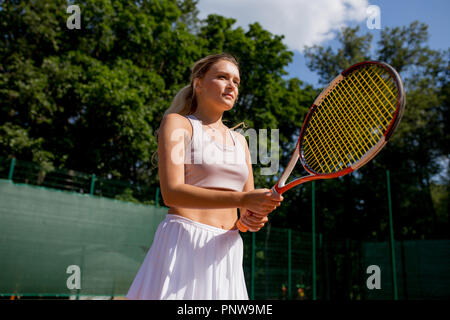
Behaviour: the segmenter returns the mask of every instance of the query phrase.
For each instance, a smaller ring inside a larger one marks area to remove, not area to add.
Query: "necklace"
[[[223,125],[222,124],[222,128],[225,128],[225,132],[223,132],[224,131],[217,129],[219,128],[215,128],[210,125],[205,125],[210,128],[211,128],[213,132],[213,136],[211,137],[212,139],[217,141],[217,137],[215,136],[215,132],[216,130],[220,132],[221,132],[222,139],[226,139],[224,141],[228,138],[226,138],[227,134],[227,130],[229,128],[227,128]],[[223,133],[224,133],[225,136],[222,136]],[[222,143],[223,145],[223,142],[219,142]],[[230,134],[231,136],[231,131]]]
[[[215,128],[210,125],[205,125],[208,127],[212,129],[214,133],[217,129],[217,131],[223,131],[218,129],[219,128]]]

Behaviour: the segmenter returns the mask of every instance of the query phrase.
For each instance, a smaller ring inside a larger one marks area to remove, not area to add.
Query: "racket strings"
[[[350,114],[351,119],[349,119],[341,117],[337,118],[334,115],[333,117],[340,128],[341,128],[345,131],[345,135],[342,136],[346,137],[346,140],[344,144],[343,144],[350,154],[352,154],[351,150],[349,148],[348,150],[348,145],[354,144],[358,142],[358,141],[362,141],[364,142],[363,138],[359,135],[355,137],[351,135],[352,130],[351,125],[352,125],[353,117],[352,118]],[[353,159],[361,158],[362,154],[359,154],[359,150],[355,150],[354,154],[358,157],[356,158],[353,157]],[[331,97],[332,103],[336,101],[333,101],[333,97]],[[359,129],[358,133],[360,132],[361,128],[357,128]],[[353,122],[354,125],[357,122]]]
[[[322,124],[337,124],[334,126],[325,128],[325,132],[333,133],[331,140],[328,135],[326,141],[331,141],[331,145],[327,144],[323,150],[327,150],[334,149],[332,154],[328,151],[328,155],[335,160],[334,163],[338,164],[338,166],[334,166],[332,171],[327,163],[326,169],[330,172],[337,171],[348,166],[350,163],[355,161],[363,156],[363,153],[358,149],[353,152],[347,148],[348,145],[357,143],[356,138],[360,141],[364,141],[360,135],[357,137],[353,137],[348,129],[352,124],[357,124],[362,120],[356,121],[350,113],[350,122],[344,117],[335,118],[334,113],[318,113],[318,118]],[[332,107],[331,103],[336,103],[336,98],[334,93],[330,93],[330,101],[323,101],[328,107]],[[336,135],[337,132],[336,127],[343,129],[345,134],[341,135]],[[346,152],[348,156],[344,159],[338,156]],[[325,160],[323,154],[320,152],[322,160]],[[323,118],[324,114],[326,116],[331,116],[331,118]],[[332,139],[335,138],[343,137],[345,139]],[[320,126],[317,126],[321,132],[323,135],[323,130],[320,130]],[[361,132],[361,128],[358,128],[357,132]],[[350,136],[351,142],[346,138]],[[341,147],[341,149],[335,148],[337,147]]]
[[[357,127],[356,133],[359,135],[356,137],[357,141],[361,141],[367,146],[367,145],[364,139],[367,137],[362,137],[361,133],[364,132],[360,126],[358,125],[360,124],[362,120],[359,114],[358,113],[352,114],[350,113],[348,118],[338,118],[343,120],[344,126],[342,126],[346,129],[348,128],[351,130],[346,131],[346,135],[347,134],[352,138],[353,138],[350,134],[352,133],[352,129],[355,129],[350,127],[352,126],[352,125]],[[332,95],[330,98],[331,102],[335,103],[335,104],[339,103],[339,100],[337,99]],[[351,103],[351,102],[347,100],[347,96],[345,94],[343,97],[345,103]],[[355,117],[358,117],[357,121],[355,121]],[[360,156],[364,155],[361,152]],[[329,107],[333,107],[330,104]],[[353,141],[353,143],[356,143],[356,141]],[[360,150],[355,150],[358,151]]]
[[[396,110],[398,91],[396,84],[390,74],[383,68],[376,65],[371,65],[354,71],[335,86],[322,101],[312,115],[302,141],[302,152],[307,165],[317,173],[331,173],[339,171],[358,161],[378,143],[390,125]]]
[[[317,127],[320,132],[321,137],[317,137],[319,141],[326,141],[322,145],[326,146],[320,150],[318,148],[321,159],[325,161],[326,168],[329,172],[333,172],[337,168],[335,166],[331,168],[327,157],[332,157],[333,163],[342,165],[347,163],[348,161],[342,162],[345,160],[340,157],[340,155],[346,152],[351,155],[351,150],[349,150],[347,146],[351,143],[348,139],[348,135],[342,135],[338,134],[338,128],[341,127],[345,130],[346,129],[342,125],[336,126],[332,124],[339,124],[340,120],[335,118],[333,114],[320,113],[317,118],[313,119],[314,123]],[[316,124],[316,121],[320,121],[323,125]],[[327,154],[323,154],[322,150],[327,150]],[[326,117],[330,115],[331,119]]]
[[[357,110],[361,113],[356,113],[359,122],[354,123],[357,125],[361,123],[364,123],[365,119],[370,118],[371,121],[375,122],[379,120],[379,119],[372,109],[369,109],[369,113],[365,110]],[[352,87],[349,86],[348,90],[349,88],[350,93],[346,90],[344,85],[343,89],[347,94],[348,95],[344,95],[343,98],[344,102],[349,104],[354,103],[358,103],[358,101],[354,101],[356,100],[351,97],[356,94],[355,93],[352,88]],[[369,140],[373,139],[373,136],[369,135],[365,135],[363,139]],[[362,129],[360,125],[358,128],[360,131],[358,132],[367,132],[363,127]],[[372,111],[373,115],[372,115],[370,111]],[[371,148],[369,146],[367,150]]]
[[[328,150],[328,155],[319,151],[318,155],[321,159],[319,160],[315,153],[313,156],[318,164],[323,164],[325,165],[320,167],[324,170],[331,171],[335,168],[330,168],[331,163],[328,159],[328,157],[332,158],[332,161],[339,162],[338,156],[339,152],[335,146],[340,146],[339,142],[333,140],[333,136],[328,135],[328,132],[332,133],[332,129],[326,130],[329,128],[322,128],[318,125],[318,129],[320,136],[320,138],[316,140],[320,143],[320,147],[316,143],[314,139],[312,142],[317,150]],[[313,121],[317,121],[314,118]],[[310,157],[307,158],[310,159]]]
[[[346,147],[350,144],[355,142],[353,141],[349,141],[349,137],[352,138],[348,133],[346,129],[347,123],[343,123],[340,121],[344,118],[336,118],[334,113],[317,113],[317,120],[321,120],[320,121],[322,125],[315,124],[321,134],[326,134],[326,147],[322,150],[328,150],[332,149],[333,153],[328,152],[328,154],[332,156],[335,155],[335,159],[342,165],[344,159],[340,159],[339,156],[343,151],[347,151],[350,157],[354,159],[352,152]],[[344,130],[346,134],[342,135],[338,134],[338,127]],[[330,94],[330,101],[334,100],[332,91]],[[323,101],[329,107],[329,101]],[[325,127],[322,132],[321,127]],[[324,158],[321,152],[322,160]],[[343,146],[345,150],[341,150]]]
[[[344,129],[348,127],[348,122],[344,121],[343,123],[339,123],[340,125],[340,127],[344,128]],[[345,150],[349,153],[350,157],[348,158],[353,158],[354,161],[354,157],[352,152],[348,152],[349,151],[348,148]],[[342,159],[338,159],[340,167],[344,166],[343,165],[343,163]],[[352,123],[358,123],[353,121],[356,119],[351,118],[353,119],[349,119],[354,122]],[[359,137],[358,137],[360,141],[362,140],[360,134]],[[359,152],[358,156],[362,156],[361,152],[360,154]],[[346,129],[346,134],[348,134],[348,132]],[[342,144],[345,146],[346,146],[346,144]],[[367,144],[364,145],[367,147]],[[329,169],[329,165],[327,168]],[[333,96],[330,97],[333,98]],[[361,128],[358,129],[361,130]],[[355,141],[352,142],[355,143]],[[331,122],[326,122],[329,123]],[[333,100],[332,98],[331,100]],[[333,158],[335,158],[334,156]],[[338,167],[337,169],[339,169]]]
[[[379,104],[380,105],[384,107],[384,103],[374,91],[364,78],[361,79],[366,83],[364,84],[363,85],[357,77],[355,77],[355,79],[358,83],[361,88],[363,88],[363,89],[371,103],[375,105]],[[378,101],[379,102],[376,102],[372,99],[371,94],[375,94],[374,95]],[[388,121],[382,112],[378,113],[384,118],[384,120]],[[365,89],[365,84],[368,88],[368,90]],[[384,93],[380,90],[379,92],[382,93]],[[378,114],[375,115],[378,117]],[[380,111],[382,110],[378,110],[376,111]],[[364,97],[363,97],[364,99],[366,98]]]
[[[341,127],[345,128],[344,129],[348,127],[348,122],[344,121],[343,124],[341,121],[340,126]],[[354,158],[353,153],[349,152],[349,153],[354,160]],[[354,122],[355,119],[353,118],[349,120],[353,121],[354,124],[358,122]],[[332,99],[329,100],[335,100],[335,97],[331,96]],[[361,137],[359,134],[359,139],[361,142]],[[362,153],[357,154],[360,156],[362,156]],[[344,130],[346,131],[346,134],[348,134],[348,130]],[[347,147],[346,149],[347,153],[349,151]],[[340,161],[341,167],[342,165],[342,161]],[[361,131],[361,128],[359,128],[359,131]],[[365,145],[367,149],[367,144],[365,144]],[[334,120],[336,120],[335,117]],[[328,130],[325,131],[328,132]],[[335,140],[334,143],[336,143]],[[355,141],[352,142],[355,143]],[[346,144],[343,145],[346,146]],[[329,123],[331,122],[326,122]],[[329,170],[329,165],[328,168]],[[359,83],[361,83],[360,81]],[[335,131],[334,129],[333,131]],[[363,139],[362,141],[364,141]],[[335,148],[334,150],[336,150]],[[347,142],[348,144],[348,141]]]
[[[332,127],[325,128],[325,132],[329,132],[332,133],[332,138],[327,137],[332,147],[327,146],[324,150],[328,150],[328,156],[333,158],[335,166],[331,170],[329,165],[327,166],[328,172],[333,172],[345,167],[349,165],[349,161],[354,160],[362,155],[353,153],[348,147],[348,145],[356,143],[353,138],[353,137],[349,135],[348,128],[348,123],[341,118],[336,119],[333,114],[327,114],[332,118],[327,118],[317,117],[324,123],[333,124],[337,124]],[[341,128],[344,132],[344,134],[338,134],[337,128]],[[344,158],[341,157],[342,153],[348,155]],[[332,149],[332,153],[329,153],[330,149]],[[324,117],[324,114],[320,115]],[[321,159],[324,159],[323,155]],[[329,128],[331,130],[326,130]]]

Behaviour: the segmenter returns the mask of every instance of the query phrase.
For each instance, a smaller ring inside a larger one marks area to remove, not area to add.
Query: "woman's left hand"
[[[268,219],[267,215],[255,213],[249,214],[249,211],[245,208],[240,208],[240,214],[241,220],[245,226],[247,226],[249,231],[252,232],[256,232],[260,230],[268,221]]]

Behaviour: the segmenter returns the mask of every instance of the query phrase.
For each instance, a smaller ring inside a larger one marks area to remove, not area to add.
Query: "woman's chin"
[[[211,102],[210,107],[218,110],[222,110],[222,112],[231,110],[232,108],[233,110],[234,102],[235,101],[227,100],[220,100],[222,101],[217,101]],[[214,104],[214,108],[213,106]]]
[[[226,110],[231,110],[233,108],[234,104],[235,103],[226,102],[222,104],[226,107]]]

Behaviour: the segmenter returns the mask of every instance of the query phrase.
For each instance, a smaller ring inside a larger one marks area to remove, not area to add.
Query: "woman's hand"
[[[283,198],[281,195],[274,193],[269,189],[258,189],[247,192],[245,192],[243,197],[242,206],[243,207],[255,214],[259,214],[259,216],[266,216],[280,205]]]
[[[250,232],[256,232],[260,230],[268,221],[268,219],[267,215],[255,213],[250,214],[248,210],[245,208],[240,208],[240,218]]]
[[[240,208],[240,217],[241,221],[251,232],[255,232],[260,230],[268,221],[267,215],[278,207],[283,199],[281,195],[273,193],[270,189],[257,189],[245,193],[243,202],[244,204],[244,208]]]

